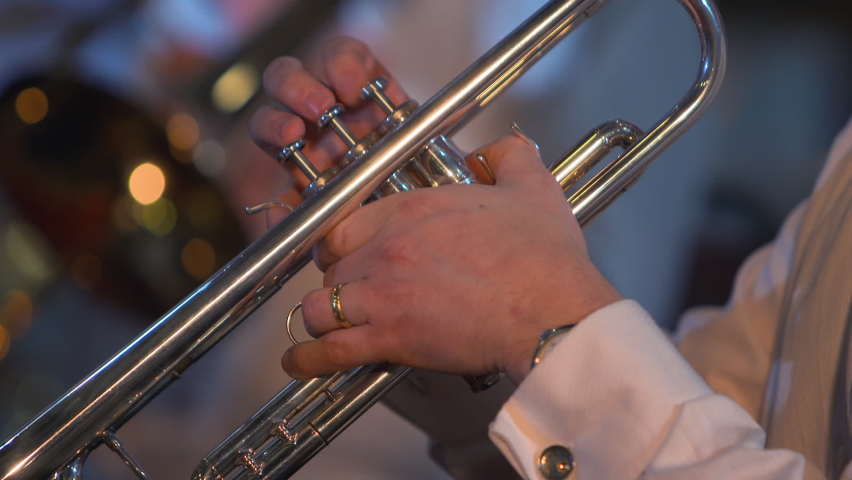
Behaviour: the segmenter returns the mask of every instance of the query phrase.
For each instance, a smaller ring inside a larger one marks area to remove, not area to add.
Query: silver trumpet
[[[284,219],[127,346],[9,438],[0,446],[0,480],[79,479],[87,455],[102,443],[118,453],[139,478],[148,478],[123,448],[115,431],[274,293],[309,261],[311,249],[332,227],[367,200],[401,190],[451,183],[468,183],[476,181],[463,157],[447,138],[483,108],[557,42],[603,6],[608,0],[556,0],[549,2],[422,106],[411,103],[396,107],[381,93],[381,81],[364,89],[389,115],[379,134],[357,140],[336,118],[338,111],[330,110],[321,122],[335,129],[353,149],[339,167],[319,173],[293,144],[285,150],[281,160],[293,161],[314,181],[303,203]],[[293,381],[228,439],[202,460],[193,479],[288,478],[411,371],[406,367],[382,364],[362,367],[309,381]],[[701,59],[696,83],[676,107],[645,134],[628,122],[616,121],[601,125],[553,165],[552,172],[565,189],[618,146],[625,150],[568,198],[581,225],[586,225],[635,182],[651,161],[689,128],[707,108],[719,88],[725,66],[725,42],[721,20],[711,0],[678,0],[694,20],[700,37]]]

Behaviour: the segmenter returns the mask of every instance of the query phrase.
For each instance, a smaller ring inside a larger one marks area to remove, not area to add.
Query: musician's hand
[[[325,270],[324,289],[312,291],[304,298],[302,310],[308,332],[317,339],[289,348],[282,360],[283,368],[294,377],[301,378],[383,361],[450,373],[469,374],[504,371],[517,383],[525,377],[541,331],[577,321],[621,298],[588,258],[582,233],[557,182],[543,166],[535,149],[516,137],[507,137],[480,150],[489,160],[497,178],[496,185],[454,185],[399,193],[362,207],[340,223],[316,249],[316,262]],[[343,282],[347,284],[339,291],[342,310],[354,327],[342,328],[331,311],[331,286]]]
[[[326,272],[324,289],[313,291],[304,298],[303,314],[308,331],[318,339],[289,349],[281,362],[290,375],[302,378],[384,360],[449,373],[474,374],[505,370],[518,383],[527,373],[538,335],[545,329],[578,321],[593,311],[619,299],[618,293],[606,282],[588,258],[582,234],[557,183],[541,163],[535,150],[512,136],[482,149],[498,179],[496,186],[449,186],[394,195],[361,208],[336,227],[316,251],[316,261]],[[399,105],[408,97],[362,43],[339,37],[322,48],[317,60],[304,67],[297,59],[284,57],[273,62],[263,75],[266,93],[289,111],[264,107],[253,116],[250,130],[255,141],[272,155],[299,138],[307,138],[306,156],[322,171],[347,150],[342,141],[332,132],[318,132],[314,125],[321,114],[335,103],[335,96],[349,108],[344,120],[358,137],[374,130],[385,116],[377,106],[360,102],[361,88],[380,74],[391,81],[386,93]],[[343,282],[341,308],[354,327],[343,330],[331,312],[331,286]],[[299,200],[292,188],[283,199],[292,205]],[[303,188],[307,182],[299,172],[295,177]]]
[[[253,115],[249,126],[250,134],[257,144],[276,159],[281,149],[300,139],[306,139],[305,154],[321,172],[343,156],[347,148],[341,139],[331,130],[318,130],[316,124],[322,114],[337,102],[343,103],[347,110],[340,118],[359,138],[374,130],[386,116],[374,101],[361,101],[361,91],[369,82],[381,76],[389,80],[385,92],[393,102],[399,105],[409,99],[399,85],[377,60],[363,43],[350,38],[338,37],[324,44],[311,61],[304,64],[294,57],[281,57],[272,62],[264,72],[263,83],[265,92],[276,105],[264,105]],[[287,165],[296,184],[280,193],[278,199],[294,206],[301,202],[298,192],[309,183],[304,175],[292,165]],[[282,212],[273,212],[279,217]]]

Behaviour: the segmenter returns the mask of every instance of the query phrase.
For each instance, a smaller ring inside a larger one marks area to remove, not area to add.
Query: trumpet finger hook
[[[294,209],[289,204],[281,202],[275,201],[270,201],[251,207],[245,206],[245,213],[249,215],[254,215],[254,214],[270,210],[274,208],[280,207],[287,208],[291,213]]]
[[[289,338],[294,345],[298,345],[299,343],[292,332],[291,327],[292,318],[295,313],[302,307],[302,302],[300,301],[292,307],[290,311],[287,316],[286,323],[286,331]]]
[[[539,145],[529,136],[523,132],[523,131],[520,127],[516,122],[512,122],[511,127],[513,133],[533,147],[541,157],[541,153]]]

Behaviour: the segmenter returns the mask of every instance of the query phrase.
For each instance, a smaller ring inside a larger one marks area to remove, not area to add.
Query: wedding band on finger
[[[344,328],[352,328],[354,325],[348,321],[342,309],[340,297],[340,293],[345,283],[338,283],[332,288],[331,297],[331,305],[334,316],[340,325]]]

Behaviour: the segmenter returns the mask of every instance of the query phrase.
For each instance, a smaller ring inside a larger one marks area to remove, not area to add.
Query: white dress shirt
[[[730,302],[725,308],[699,309],[689,313],[681,322],[679,351],[638,304],[627,299],[597,311],[563,336],[540,365],[536,366],[499,413],[490,428],[491,438],[525,479],[549,478],[538,469],[542,454],[549,446],[563,446],[574,454],[576,479],[684,478],[815,479],[828,475],[849,478],[848,458],[838,454],[836,429],[849,432],[848,398],[836,406],[836,392],[848,394],[848,379],[835,388],[846,369],[847,328],[852,292],[852,122],[837,139],[811,198],[790,214],[775,241],[754,253],[740,269]],[[763,424],[770,427],[769,440],[757,420],[764,404]]]

